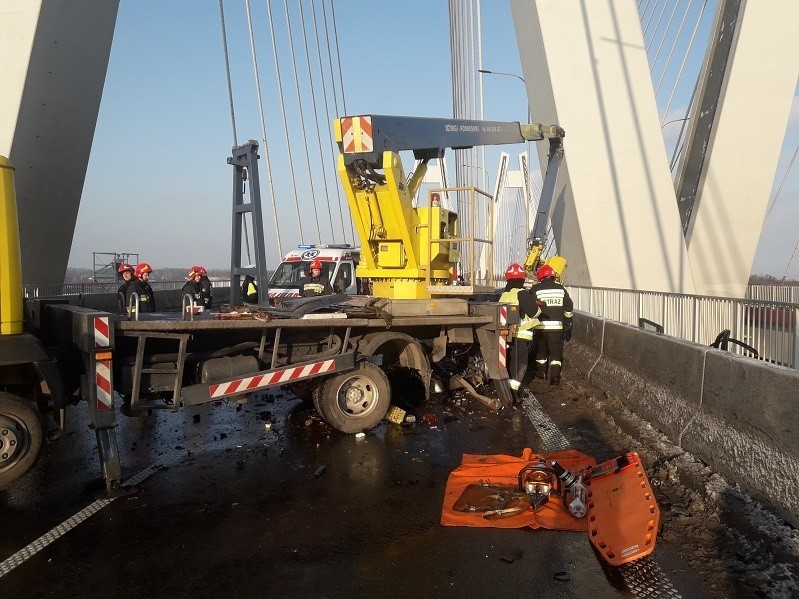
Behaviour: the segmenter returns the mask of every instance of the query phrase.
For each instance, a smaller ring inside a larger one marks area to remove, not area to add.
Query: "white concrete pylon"
[[[510,0],[522,67],[534,122],[559,123],[565,130],[564,155],[551,218],[558,250],[569,262],[569,280],[571,284],[673,292],[694,293],[694,285],[663,142],[636,1],[632,0]],[[538,143],[539,163],[546,164],[547,145]]]

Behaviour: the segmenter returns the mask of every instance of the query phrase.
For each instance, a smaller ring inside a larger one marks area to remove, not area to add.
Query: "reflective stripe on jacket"
[[[527,316],[520,312],[520,322],[516,329],[514,336],[520,339],[532,340],[533,336],[533,329],[537,327],[539,323],[538,319]],[[518,306],[518,294],[523,288],[516,288],[503,292],[499,299],[499,302]]]

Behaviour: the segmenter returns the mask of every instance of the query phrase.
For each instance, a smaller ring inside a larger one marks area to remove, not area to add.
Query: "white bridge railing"
[[[723,331],[729,331],[721,340],[723,344],[728,336],[731,341],[726,349],[735,353],[753,356],[752,351],[734,342],[738,340],[756,350],[759,359],[790,368],[797,368],[797,354],[799,350],[799,337],[797,333],[797,319],[799,315],[799,304],[751,299],[738,299],[644,291],[567,286],[577,309],[596,316],[652,330],[657,330],[668,335],[705,345],[712,345]]]

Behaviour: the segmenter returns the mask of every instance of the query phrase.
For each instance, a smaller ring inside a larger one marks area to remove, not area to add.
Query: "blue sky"
[[[218,0],[121,0],[107,78],[69,264],[73,266],[92,266],[92,252],[132,252],[157,268],[196,265],[223,268],[230,264],[231,196],[232,168],[225,163],[233,143]],[[443,0],[411,0],[378,4],[361,0],[335,1],[347,112],[443,117],[452,115],[451,69],[447,2]],[[320,159],[307,84],[301,88],[311,163],[309,174],[300,127],[283,3],[273,0],[272,7],[281,73],[303,232],[301,240],[277,88],[265,0],[251,1],[269,152],[284,252],[299,241],[316,241],[316,221],[309,179],[315,182],[314,190],[324,241],[333,241],[324,231],[328,197],[335,222],[339,219],[340,186],[333,170],[333,155],[326,144]],[[262,137],[243,0],[224,0],[239,143]],[[753,270],[781,275],[797,239],[799,175],[792,175],[764,229],[765,233]],[[508,2],[483,0],[483,66],[487,69],[521,74],[521,70]],[[522,120],[526,115],[526,98],[521,81],[512,77],[486,76],[484,80],[485,119]],[[278,259],[263,147],[260,162],[268,263],[272,267]],[[301,82],[307,81],[297,0],[289,0],[293,37]],[[794,125],[777,177],[781,177],[799,136]],[[340,226],[335,241],[352,241],[348,223],[342,240]],[[309,28],[311,0],[302,0]],[[328,80],[326,90],[332,115],[333,94]],[[316,88],[317,102],[321,103],[321,88]],[[790,272],[799,277],[799,263]],[[320,2],[314,2],[321,20]],[[329,129],[322,129],[323,143]]]

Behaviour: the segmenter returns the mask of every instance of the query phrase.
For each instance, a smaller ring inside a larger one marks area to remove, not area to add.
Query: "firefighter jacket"
[[[521,314],[538,318],[540,324],[535,328],[546,331],[561,331],[565,329],[571,330],[573,311],[573,302],[566,289],[551,278],[547,278],[535,285],[527,291],[519,294],[519,304]]]
[[[199,306],[202,306],[201,293],[200,284],[192,280],[188,280],[182,288],[181,293],[182,296],[189,295],[193,298],[194,303]]]
[[[200,280],[200,288],[201,304],[206,310],[212,308],[212,286],[210,281],[207,276],[203,275]]]
[[[155,312],[156,310],[154,294],[150,284],[140,279],[134,279],[128,287],[127,292],[128,297],[134,292],[138,294],[139,298],[139,312]]]
[[[319,277],[304,277],[300,282],[299,293],[301,297],[311,297],[332,294],[333,292],[329,282],[323,274]]]
[[[533,329],[540,325],[539,320],[520,311],[520,322],[514,333],[514,337],[521,339],[532,340],[533,336]],[[519,292],[526,291],[522,288],[516,287],[503,292],[498,301],[501,303],[505,303],[513,305],[519,305]]]

